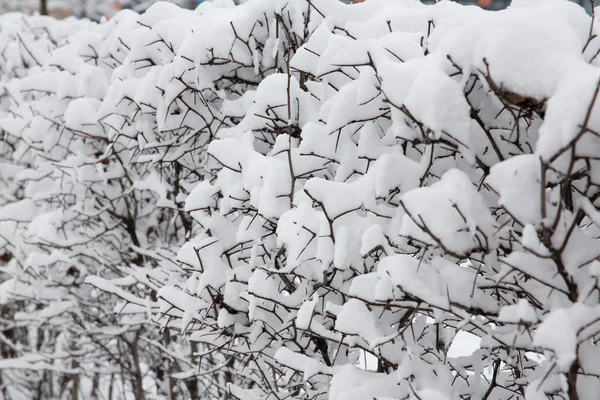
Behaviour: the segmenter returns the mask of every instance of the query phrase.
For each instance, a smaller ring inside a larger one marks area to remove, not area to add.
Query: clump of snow
[[[498,317],[498,322],[513,323],[534,323],[538,321],[535,311],[531,305],[524,299],[520,299],[518,303],[514,305],[506,306],[502,308]]]

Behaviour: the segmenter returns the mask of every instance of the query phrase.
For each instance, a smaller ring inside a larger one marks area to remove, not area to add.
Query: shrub
[[[36,66],[4,67],[3,129],[7,172],[0,211],[0,235],[4,249],[1,293],[3,342],[2,381],[21,386],[24,397],[80,397],[288,399],[595,399],[600,375],[595,355],[598,332],[598,215],[599,91],[597,26],[581,7],[565,1],[515,0],[509,10],[490,12],[445,1],[429,7],[407,0],[392,3],[378,0],[348,6],[333,0],[253,0],[238,7],[227,1],[202,4],[193,12],[160,2],[140,16],[125,10],[107,23],[76,28],[44,54]]]

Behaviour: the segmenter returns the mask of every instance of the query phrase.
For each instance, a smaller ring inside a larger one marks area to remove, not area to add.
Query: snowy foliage
[[[252,0],[239,6],[224,0],[200,5],[194,12],[159,2],[141,16],[127,9],[103,24],[10,15],[0,17],[0,90],[0,127],[5,142],[0,149],[0,389],[6,398],[157,398],[357,400],[544,399],[594,400],[599,392],[600,278],[600,73],[598,25],[581,7],[563,0],[515,0],[509,9],[495,13],[444,1],[428,7],[412,0],[374,0],[351,6],[332,0]],[[472,349],[459,349],[466,340]]]
[[[3,354],[0,369],[9,371],[3,377],[9,398],[31,398],[38,394],[45,398],[90,396],[90,392],[135,393],[135,399],[156,390],[155,377],[161,373],[161,352],[141,352],[139,348],[153,344],[159,335],[154,325],[147,331],[147,315],[152,312],[151,291],[157,288],[151,281],[166,273],[161,270],[145,271],[143,256],[133,250],[159,240],[152,230],[162,210],[156,208],[156,194],[141,184],[154,175],[129,163],[131,145],[109,140],[107,130],[95,117],[109,86],[119,48],[114,48],[115,33],[131,12],[104,24],[55,22],[48,18],[15,19],[25,21],[23,32],[15,27],[17,37],[26,36],[31,25],[52,22],[44,31],[50,36],[30,41],[28,47],[8,41],[15,51],[36,55],[34,64],[24,76],[8,80],[5,87],[10,96],[10,108],[0,121],[14,165],[11,176],[4,178],[10,198],[0,212],[0,232],[6,265],[3,269],[2,305],[10,305],[11,318],[6,319],[8,355]],[[124,294],[128,304],[112,301],[108,290]],[[51,36],[54,29],[59,35],[66,25],[72,30],[67,37]],[[100,290],[84,283],[93,275],[100,276],[91,280]],[[15,70],[7,67],[7,76]]]

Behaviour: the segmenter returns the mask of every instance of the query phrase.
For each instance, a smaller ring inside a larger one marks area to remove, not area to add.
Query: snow
[[[571,322],[571,319],[568,310],[564,309],[558,309],[549,314],[535,332],[534,344],[552,350],[555,354],[557,358],[559,367],[561,371],[567,371],[576,358],[577,344],[577,333]]]
[[[431,129],[439,139],[443,131],[468,149],[470,144],[468,133],[470,129],[470,108],[465,99],[461,86],[450,78],[434,63],[427,63],[416,76],[408,94],[404,100],[404,104],[415,118],[423,123],[427,128]]]
[[[208,182],[202,182],[192,190],[186,200],[185,211],[194,211],[204,209],[209,207],[212,203],[211,199],[215,196],[217,192],[217,188],[216,188]]]
[[[34,219],[38,212],[38,209],[34,202],[30,199],[26,199],[4,206],[0,211],[0,221],[30,222]]]
[[[3,281],[0,285],[0,304],[3,305],[9,304],[10,302],[14,301],[14,296],[17,295],[25,297],[34,297],[34,292],[32,288],[14,278]]]
[[[85,125],[95,124],[97,121],[96,114],[101,102],[93,99],[76,99],[70,103],[65,113],[65,125],[71,129],[84,130]]]
[[[371,0],[350,6],[335,0],[250,0],[238,6],[225,0],[203,3],[194,11],[159,2],[142,15],[126,10],[101,23],[6,14],[0,15],[0,296],[4,323],[24,333],[0,337],[11,358],[0,362],[0,379],[25,389],[23,397],[59,398],[59,385],[41,385],[40,377],[78,376],[79,398],[106,397],[110,376],[120,375],[120,364],[140,367],[143,397],[164,398],[197,382],[218,382],[189,396],[201,398],[360,400],[483,398],[501,400],[522,392],[528,400],[555,396],[594,400],[600,384],[595,339],[600,329],[598,188],[600,183],[598,90],[598,25],[577,5],[561,0],[515,0],[509,9],[492,12],[444,0],[428,6],[411,0]],[[111,389],[124,398],[134,397],[134,375]],[[578,366],[577,387],[572,387],[572,366]],[[82,371],[99,374],[96,386]],[[26,374],[15,368],[48,373]],[[173,387],[171,378],[187,380]]]
[[[515,216],[516,219],[522,223],[538,224],[542,218],[539,205],[541,194],[540,184],[541,166],[539,158],[534,155],[520,155],[510,159],[493,167],[490,174],[485,180],[500,196],[499,203]],[[526,202],[522,201],[525,197],[529,200]]]
[[[479,43],[474,53],[477,68],[487,72],[483,59],[491,66],[489,72],[496,85],[524,96],[542,100],[553,94],[559,77],[564,74],[573,60],[581,60],[581,49],[584,44],[571,27],[560,18],[541,13],[537,10],[506,10],[501,13],[503,18],[498,18],[497,25],[488,26],[479,37]],[[525,45],[522,40],[523,36],[529,39]],[[551,31],[546,28],[552,26]],[[519,60],[517,65],[514,60]]]
[[[402,196],[402,204],[407,214],[404,217],[401,235],[411,235],[434,246],[443,243],[449,251],[459,254],[463,254],[481,244],[491,245],[492,231],[494,222],[484,202],[467,176],[459,170],[451,170],[446,172],[440,181],[429,187],[415,189]],[[436,222],[444,221],[443,225]],[[486,237],[480,238],[481,233]],[[491,241],[485,244],[486,240]]]
[[[332,379],[330,397],[331,400],[358,400],[372,394],[378,398],[390,398],[397,395],[404,395],[406,389],[400,389],[398,383],[399,377],[394,374],[387,375],[371,373],[356,369],[354,366],[346,365],[336,373]]]
[[[444,394],[432,389],[425,389],[417,392],[417,395],[419,399],[426,400],[449,400],[450,398]]]
[[[296,317],[296,326],[300,329],[305,329],[305,330],[310,328],[310,322],[312,318],[313,313],[318,301],[318,296],[314,295],[311,300],[304,302],[298,311]]]
[[[349,301],[345,303],[337,317],[335,325],[335,329],[346,334],[357,335],[369,342],[377,338],[381,335],[377,327],[376,317],[370,311],[362,302],[351,298]]]
[[[89,276],[85,278],[85,283],[93,286],[97,288],[106,292],[112,293],[120,297],[129,302],[140,305],[145,306],[150,306],[150,302],[139,298],[131,294],[120,288],[111,282],[107,280],[100,277],[94,276]]]
[[[442,291],[442,283],[436,271],[427,264],[409,256],[401,255],[394,255],[382,258],[378,266],[378,273],[383,277],[388,275],[393,285],[398,285],[404,291],[419,298],[423,298],[426,302],[446,310],[449,306],[445,291]]]
[[[535,311],[531,305],[524,299],[520,299],[518,303],[514,305],[506,306],[502,308],[498,317],[498,322],[513,323],[534,323],[538,321]]]
[[[376,248],[380,246],[384,248],[387,245],[385,237],[383,232],[383,228],[379,225],[373,225],[367,229],[364,233],[362,237],[362,243],[360,252],[363,256],[367,254]]]
[[[598,69],[584,63],[578,63],[559,81],[557,93],[549,99],[547,109],[548,116],[540,129],[540,136],[538,140],[536,151],[543,159],[549,159],[556,156],[558,151],[571,141],[581,130],[588,108],[592,108],[591,118],[588,126],[598,126],[599,120],[598,108],[600,104],[598,102],[590,103],[594,97],[594,91],[600,79],[600,74]],[[595,151],[595,146],[588,142],[577,146],[577,150],[583,154]]]

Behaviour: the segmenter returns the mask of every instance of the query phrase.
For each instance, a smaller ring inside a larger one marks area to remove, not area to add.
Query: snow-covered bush
[[[2,383],[2,394],[10,398],[27,398],[31,387],[21,386],[26,382],[36,381],[29,372],[22,372],[20,362],[10,362],[23,354],[23,350],[36,341],[35,330],[26,322],[17,318],[18,313],[26,308],[32,309],[36,306],[26,305],[30,292],[14,278],[20,275],[15,267],[16,259],[11,245],[14,229],[23,229],[31,210],[27,203],[20,202],[27,196],[24,183],[18,179],[19,175],[34,164],[34,154],[20,138],[3,129],[0,133],[0,221],[0,291],[0,304],[2,339],[0,347],[0,359],[5,360],[0,372],[0,379]],[[41,66],[46,63],[54,49],[67,43],[74,34],[91,26],[88,22],[80,21],[58,22],[48,17],[27,17],[21,14],[9,13],[0,16],[0,118],[12,118],[25,110],[28,104],[43,94],[44,86],[19,87],[18,78],[26,78],[29,72],[39,73]],[[10,366],[10,370],[5,369],[6,365]],[[28,144],[37,147],[32,142]]]
[[[591,20],[580,7],[561,1],[515,1],[510,10],[492,13],[443,1],[430,8],[408,1],[391,3],[372,1],[350,7],[315,0],[314,10],[332,8],[290,60],[291,72],[267,76],[254,91],[222,106],[245,115],[237,125],[221,129],[207,151],[218,167],[215,180],[200,183],[187,199],[186,208],[203,229],[179,251],[179,261],[196,269],[185,283],[179,303],[187,306],[182,318],[192,341],[200,341],[244,365],[244,373],[257,384],[243,388],[229,386],[237,398],[371,399],[544,398],[595,399],[599,384],[595,340],[598,334],[597,211],[594,204],[600,193],[597,180],[599,71],[595,65],[598,46]],[[482,341],[474,353],[453,355],[453,341],[467,336]]]
[[[236,126],[244,116],[256,88],[271,74],[288,72],[288,62],[323,16],[309,18],[308,3],[295,1],[272,2],[263,0],[236,7],[229,2],[203,4],[193,14],[164,3],[154,6],[139,18],[137,27],[119,37],[119,43],[126,47],[127,55],[115,70],[112,83],[97,116],[113,140],[134,140],[137,145],[136,163],[159,172],[164,191],[158,205],[169,210],[173,228],[167,225],[159,227],[159,235],[184,233],[173,240],[181,246],[199,227],[193,227],[193,222],[185,209],[185,198],[199,181],[209,182],[215,179],[213,172],[205,169],[208,144],[224,129]],[[201,370],[213,371],[210,375],[199,374],[205,396],[218,397],[227,392],[227,383],[234,381],[243,386],[253,386],[245,372],[235,373],[242,365],[216,351],[211,338],[206,341],[192,340],[191,347],[198,356],[178,377],[198,376],[196,364],[199,360]],[[163,306],[156,320],[172,331],[194,331],[196,324],[191,309],[200,309],[195,299],[178,295],[180,289],[169,284],[157,292]],[[183,269],[175,281],[182,284],[197,267],[182,260]],[[274,144],[275,134],[265,131],[263,137],[265,150]]]
[[[600,363],[596,361],[600,299],[600,214],[600,163],[600,81],[598,28],[582,8],[564,0],[515,0],[510,9],[494,13],[445,1],[428,7],[411,0],[374,0],[349,6],[334,0],[252,0],[238,7],[228,0],[202,4],[194,12],[159,2],[141,16],[127,10],[101,25],[12,16],[2,43],[19,57],[0,58],[1,108],[0,231],[1,389],[7,398],[69,398],[362,399],[595,399],[600,385]]]
[[[6,329],[12,332],[6,343],[12,350],[0,363],[0,370],[6,371],[6,391],[9,398],[60,398],[95,397],[112,393],[139,399],[167,390],[177,394],[177,387],[160,387],[173,364],[162,359],[168,350],[156,341],[163,339],[149,317],[154,303],[152,297],[158,288],[151,280],[163,281],[168,271],[155,268],[142,253],[147,246],[163,247],[170,239],[159,234],[155,226],[164,218],[157,207],[156,174],[129,162],[134,150],[129,143],[109,139],[108,129],[100,123],[97,114],[109,87],[111,73],[124,57],[118,36],[136,24],[138,15],[129,11],[103,25],[87,24],[84,29],[75,30],[51,52],[31,47],[45,57],[21,79],[12,79],[6,85],[10,93],[10,108],[0,125],[12,148],[6,153],[20,169],[14,174],[15,198],[0,210],[0,232],[7,263],[3,268],[2,305],[10,308],[11,318],[6,320]],[[141,351],[148,346],[158,351]],[[119,302],[119,296],[128,300]]]
[[[173,340],[169,322],[161,337],[152,323],[169,320],[154,310],[157,290],[186,271],[174,271],[176,251],[190,233],[192,220],[184,211],[185,198],[196,182],[206,177],[196,164],[204,162],[206,147],[221,125],[236,123],[221,116],[220,104],[229,98],[237,98],[272,70],[287,68],[285,62],[303,41],[305,19],[289,38],[294,46],[287,46],[272,27],[259,28],[265,15],[268,23],[290,34],[292,20],[266,1],[257,12],[241,14],[229,3],[203,5],[195,14],[163,2],[141,16],[125,10],[109,22],[72,35],[30,72],[10,81],[9,114],[0,121],[5,136],[16,143],[9,155],[13,162],[26,158],[28,162],[15,178],[23,193],[2,209],[3,249],[11,258],[5,269],[3,305],[18,305],[20,312],[10,311],[15,320],[6,326],[21,326],[27,334],[20,340],[7,342],[18,351],[11,352],[0,368],[11,373],[16,367],[26,373],[10,379],[10,385],[27,398],[37,391],[47,397],[126,393],[139,399],[149,395],[221,396],[231,375],[214,373],[199,387],[191,354],[198,352],[198,345]],[[192,28],[218,17],[229,22],[221,32],[202,31],[229,39],[208,50],[206,59],[191,75],[186,54],[205,44]],[[219,362],[209,354],[201,358],[209,371]],[[184,87],[172,83],[174,68],[183,68],[178,78]],[[206,86],[205,75],[215,74],[215,87]],[[186,379],[184,387],[170,378],[176,373]],[[258,56],[267,42],[271,44],[266,57]],[[181,120],[172,122],[179,110],[183,108]],[[240,47],[235,42],[245,40],[240,35],[250,35]],[[156,313],[155,322],[147,317]]]

